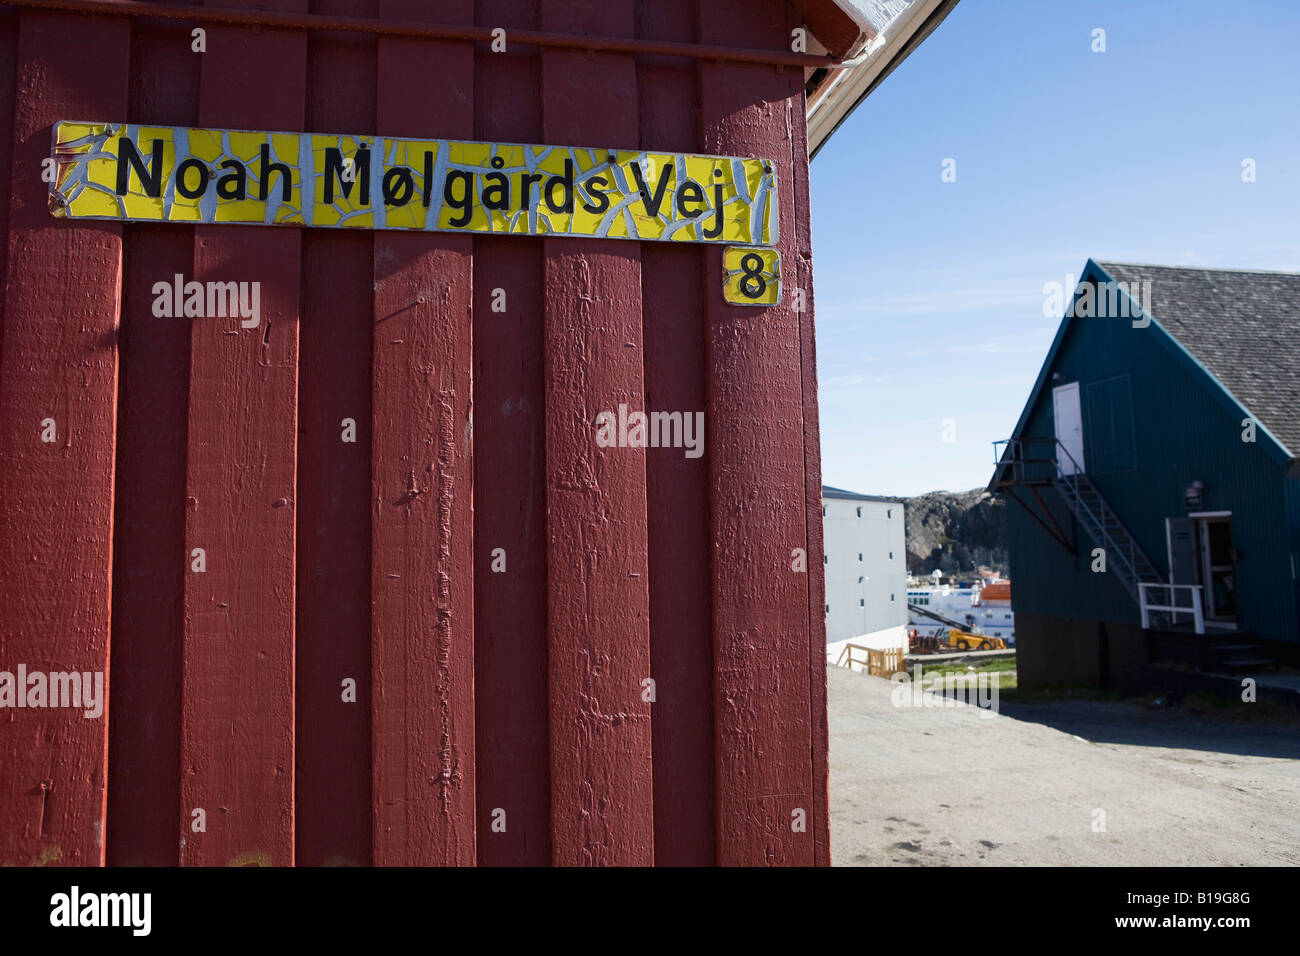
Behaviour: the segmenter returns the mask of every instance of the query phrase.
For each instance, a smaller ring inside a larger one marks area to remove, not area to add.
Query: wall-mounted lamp
[[[1193,510],[1201,508],[1203,503],[1203,495],[1204,485],[1202,481],[1196,480],[1184,488],[1184,500],[1187,510]]]

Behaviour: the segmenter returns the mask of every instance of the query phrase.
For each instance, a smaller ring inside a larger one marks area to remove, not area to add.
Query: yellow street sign
[[[660,241],[772,244],[779,240],[775,166],[768,160],[612,149],[229,130],[62,121],[54,126],[52,153],[58,170],[51,188],[51,209],[55,216],[92,219],[440,231],[506,235],[586,237]]]
[[[724,300],[729,303],[743,305],[771,306],[779,303],[781,298],[781,282],[780,255],[777,250],[768,248],[728,246],[723,251],[724,287]]]

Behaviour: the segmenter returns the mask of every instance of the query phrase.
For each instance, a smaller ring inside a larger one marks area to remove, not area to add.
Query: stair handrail
[[[1108,560],[1112,555],[1118,558],[1120,562],[1135,583],[1142,581],[1137,569],[1136,552],[1136,543],[1130,532],[1127,551],[1108,531],[1107,512],[1115,517],[1117,523],[1122,524],[1097,489],[1097,502],[1099,514],[1095,514],[1079,493],[1080,483],[1079,478],[1082,473],[1078,471],[1070,475],[1065,475],[1058,464],[1058,480],[1065,484],[1070,488],[1075,506],[1086,515],[1100,533],[1102,545]]]
[[[1105,501],[1098,489],[1096,493],[1100,515],[1095,514],[1079,494],[1080,477],[1087,477],[1079,463],[1056,435],[1047,437],[1015,438],[995,441],[993,446],[1006,445],[1008,450],[995,464],[1012,466],[1015,481],[1022,481],[1025,464],[1053,464],[1058,482],[1065,484],[1070,493],[1066,501],[1095,526],[1108,559],[1113,555],[1118,559],[1121,569],[1137,584],[1143,580],[1137,569],[1137,544],[1130,532],[1128,548],[1124,548],[1109,532],[1107,518],[1108,514],[1122,527],[1123,523]],[[1053,449],[1053,458],[1029,459],[1024,456],[1024,444],[1048,443]],[[1060,457],[1060,451],[1073,466],[1073,474],[1065,475]]]
[[[854,650],[869,652],[869,648],[865,646],[847,642],[842,648],[839,656],[836,662],[836,667],[846,667],[851,670],[855,663],[867,664],[867,661],[858,661],[854,659],[852,652]]]
[[[1050,460],[1054,463],[1057,480],[1067,485],[1071,493],[1073,505],[1085,514],[1100,533],[1102,545],[1109,561],[1111,555],[1118,557],[1135,584],[1141,580],[1136,564],[1135,544],[1130,535],[1130,546],[1128,554],[1108,531],[1105,519],[1107,510],[1114,514],[1097,491],[1100,516],[1094,514],[1079,494],[1080,476],[1084,475],[1083,468],[1057,436],[1048,438],[1027,440],[1035,442],[1047,442],[1051,444],[1054,452],[1061,452],[1074,468],[1069,476],[1063,471],[1061,458],[1057,454]]]
[[[1142,626],[1144,630],[1150,628],[1150,611],[1170,612],[1175,615],[1179,613],[1192,613],[1195,633],[1200,635],[1205,633],[1202,595],[1203,585],[1179,584],[1159,582],[1139,582],[1138,587]],[[1170,604],[1166,605],[1148,604],[1148,589],[1167,589],[1170,593]],[[1184,589],[1191,592],[1191,604],[1186,607],[1176,604],[1176,590]]]

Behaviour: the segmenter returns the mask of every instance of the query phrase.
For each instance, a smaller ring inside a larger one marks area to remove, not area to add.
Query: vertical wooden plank
[[[9,225],[11,182],[17,75],[14,68],[0,70],[0,289],[4,289],[6,282],[10,232]],[[19,13],[15,8],[0,9],[0,64],[18,64]],[[0,297],[0,330],[3,330],[5,303]],[[3,335],[0,331],[0,375],[3,371]]]
[[[190,347],[189,322],[183,317],[155,317],[153,284],[191,271],[194,244],[191,230],[164,224],[127,224],[125,232],[114,537],[112,649],[113,697],[109,714],[107,865],[177,865],[179,844],[181,639],[183,614],[186,438]],[[197,119],[199,56],[192,51],[189,30],[178,24],[151,21],[133,30],[129,122],[193,126]]]
[[[549,688],[551,715],[552,859],[560,865],[650,865],[653,861],[653,791],[650,704],[642,700],[642,681],[650,675],[648,613],[648,556],[644,450],[595,445],[595,422],[601,411],[644,410],[640,245],[618,240],[545,239],[545,344]],[[638,139],[636,69],[634,56],[549,50],[542,53],[542,110],[546,142],[627,147]],[[543,0],[542,29],[627,37],[634,34],[633,0]]]
[[[480,865],[545,865],[550,862],[549,761],[546,636],[546,513],[544,429],[542,247],[536,240],[481,237],[474,239],[475,612],[478,856]],[[508,45],[505,53],[492,53],[486,45],[477,46],[475,65],[475,136],[483,140],[532,143],[542,140],[540,112],[525,105],[534,102],[540,82],[540,58],[536,49]],[[475,22],[488,28],[537,29],[539,12],[533,0],[478,0]]]
[[[308,230],[303,233],[303,316],[300,329],[299,382],[296,685],[295,859],[298,865],[367,865],[371,862],[370,709],[370,542],[371,307],[373,291],[373,236],[365,231]],[[353,134],[375,128],[376,40],[372,37],[317,33],[308,39],[309,95],[306,126],[311,131]],[[374,16],[376,3],[359,6],[352,0],[329,0],[313,7],[320,14]],[[343,681],[353,680],[356,694],[346,701]]]
[[[791,289],[786,293],[799,321],[803,414],[806,543],[809,627],[808,638],[810,673],[809,679],[812,737],[812,781],[808,828],[814,842],[814,865],[830,866],[828,738],[824,544],[823,539],[818,401],[813,298],[813,276],[806,110],[802,79],[795,71],[786,71],[790,94],[790,119],[792,135],[793,208],[795,227],[795,255],[786,274]],[[798,24],[792,8],[787,8],[787,36]]]
[[[474,365],[475,385],[476,701],[479,861],[481,865],[545,865],[550,862],[549,753],[546,638],[546,536],[541,247],[535,240],[475,239]],[[506,291],[506,312],[492,312],[494,289]]]
[[[719,862],[726,864],[811,864],[813,807],[808,574],[792,571],[792,549],[807,546],[803,370],[799,320],[787,297],[780,306],[761,310],[724,304],[721,297],[721,257],[708,256],[711,496],[713,521],[715,681],[718,757]],[[791,114],[793,81],[774,66],[704,62],[701,66],[701,115],[706,151],[771,159],[776,164],[780,207],[780,250],[786,263],[797,260],[790,127],[804,120]],[[758,6],[743,0],[714,0],[701,9],[701,42],[775,49],[787,42],[784,4],[770,0]],[[803,832],[794,829],[802,811]]]
[[[713,711],[708,463],[706,457],[687,458],[682,448],[647,449],[647,478],[651,665],[657,693],[653,714],[655,865],[710,865],[716,860],[714,780]],[[642,247],[642,305],[644,316],[646,400],[650,409],[693,415],[707,410],[705,319],[705,257],[712,249],[647,242]],[[638,57],[640,144],[644,149],[699,152],[698,67],[691,59]],[[637,0],[638,37],[691,43],[696,40],[697,3],[693,0]]]
[[[107,864],[172,866],[177,865],[180,791],[180,698],[185,538],[185,460],[190,344],[188,320],[153,316],[153,284],[177,272],[190,273],[194,254],[191,233],[168,225],[127,226],[122,328],[117,491],[114,546],[113,698],[110,716]]]
[[[194,280],[260,282],[260,323],[243,329],[238,318],[193,318],[188,429],[185,618],[182,700],[182,865],[284,865],[293,863],[295,502],[297,377],[301,231],[289,228],[200,226],[195,229]],[[208,127],[295,131],[302,128],[306,86],[306,36],[276,29],[257,31],[209,25],[201,69],[199,122]],[[306,0],[283,0],[276,9],[305,11]],[[206,811],[206,833],[193,830],[195,809]],[[207,570],[194,571],[193,549],[204,549]]]
[[[472,239],[467,236],[377,232],[375,238],[372,446],[372,619],[374,863],[379,864],[472,864],[475,860],[475,788],[471,363]],[[379,39],[377,132],[381,135],[469,138],[473,135],[473,44],[383,38]],[[415,0],[380,0],[384,18],[472,23],[472,8],[450,4],[428,5]]]
[[[0,710],[0,864],[99,865],[104,861],[115,418],[122,227],[109,223],[74,224],[51,219],[41,161],[50,154],[51,124],[70,116],[123,116],[127,109],[130,27],[123,20],[23,11],[18,37],[10,226],[0,394],[0,671],[73,672],[101,675],[101,713],[89,718],[85,707]]]

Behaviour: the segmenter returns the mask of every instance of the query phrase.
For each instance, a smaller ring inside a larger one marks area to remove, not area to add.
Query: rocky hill
[[[981,488],[963,492],[936,491],[915,497],[898,499],[905,504],[905,527],[908,569],[912,574],[925,575],[937,568],[947,573],[971,571],[980,565],[1007,574],[1008,558],[1004,500]]]

